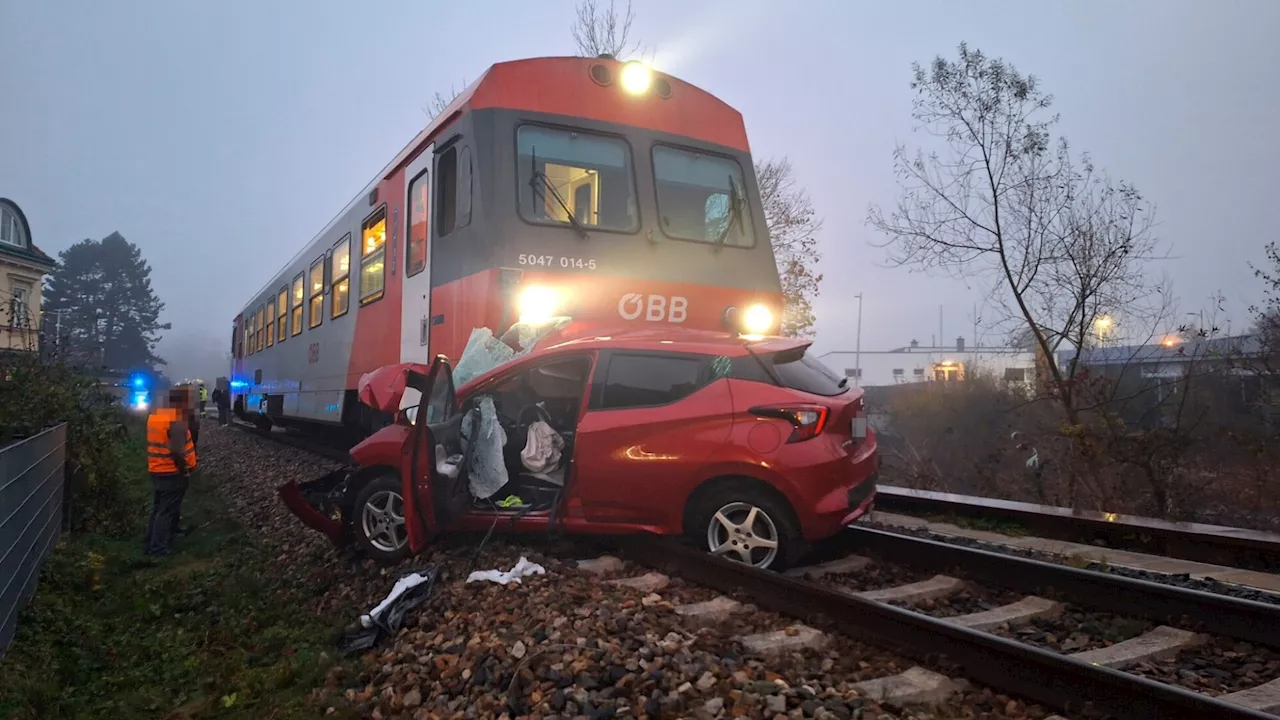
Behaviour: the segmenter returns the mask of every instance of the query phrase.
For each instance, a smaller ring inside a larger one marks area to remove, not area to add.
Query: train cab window
[[[336,318],[346,314],[349,310],[350,292],[350,271],[351,235],[347,234],[333,247],[330,256],[330,280],[332,288],[332,294],[330,312],[331,318]]]
[[[255,329],[255,346],[257,351],[261,352],[264,348],[264,306],[260,305],[256,312]]]
[[[315,328],[321,325],[323,321],[324,269],[324,257],[320,256],[312,263],[309,269],[309,315],[308,328]]]
[[[291,294],[291,335],[296,336],[302,333],[303,329],[303,308],[305,296],[305,289],[303,273],[299,273],[292,281]]]
[[[287,286],[281,288],[278,294],[277,299],[276,338],[277,342],[284,342],[288,336],[287,320],[288,316],[288,304],[289,298]]]
[[[453,231],[457,226],[457,146],[453,145],[440,153],[436,162],[437,169],[436,196],[437,237],[442,237]]]
[[[406,275],[413,276],[425,269],[427,260],[428,224],[428,207],[430,187],[428,171],[424,171],[411,182],[409,192],[409,208],[406,256]]]
[[[385,288],[386,221],[386,207],[384,206],[365,221],[362,228],[360,291],[360,301],[362,305],[378,300],[383,296]],[[336,313],[337,305],[338,291],[335,283],[334,299]],[[344,306],[349,299],[344,289]]]
[[[472,209],[472,188],[473,182],[472,153],[469,146],[463,146],[458,160],[457,197],[457,227],[464,227],[470,224]]]
[[[575,222],[583,227],[632,232],[639,228],[639,220],[629,146],[622,140],[584,132],[525,125],[517,130],[517,161],[519,212],[526,221],[543,224],[571,225]]]
[[[274,297],[266,302],[266,315],[265,338],[266,346],[271,348],[275,343],[276,313],[276,300]]]
[[[672,238],[740,247],[754,247],[755,239],[750,207],[747,200],[741,167],[736,161],[725,157],[665,146],[654,146],[653,159],[660,224],[664,234]]]

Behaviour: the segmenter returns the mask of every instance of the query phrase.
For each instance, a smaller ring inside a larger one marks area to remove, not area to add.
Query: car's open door
[[[410,547],[414,553],[424,548],[430,536],[442,530],[469,505],[467,482],[463,467],[451,475],[440,471],[437,466],[448,457],[438,457],[437,447],[443,447],[446,456],[459,451],[461,418],[458,411],[451,366],[445,356],[437,356],[426,375],[409,369],[406,378],[406,388],[413,388],[420,393],[419,403],[411,412],[413,428],[410,445],[402,460],[401,474]]]

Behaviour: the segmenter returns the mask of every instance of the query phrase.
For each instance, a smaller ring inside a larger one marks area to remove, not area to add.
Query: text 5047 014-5
[[[592,258],[582,258],[550,255],[528,254],[519,254],[518,259],[518,264],[527,266],[551,268],[595,270],[597,266],[596,260]]]

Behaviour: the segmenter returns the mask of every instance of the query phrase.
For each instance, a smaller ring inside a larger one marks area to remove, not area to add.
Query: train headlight
[[[535,285],[524,288],[517,297],[516,307],[520,323],[533,324],[544,324],[549,322],[556,316],[561,304],[559,294],[554,290],[548,287]]]
[[[767,334],[772,329],[774,321],[773,313],[770,308],[763,304],[758,303],[747,307],[742,316],[741,324],[743,333],[761,335]]]
[[[642,95],[649,90],[653,82],[653,71],[647,66],[640,62],[632,61],[624,65],[620,75],[620,83],[625,91],[633,95]]]
[[[755,303],[744,308],[732,306],[727,309],[724,316],[725,326],[743,335],[758,339],[759,337],[770,333],[774,326],[774,313],[768,306],[762,303]]]

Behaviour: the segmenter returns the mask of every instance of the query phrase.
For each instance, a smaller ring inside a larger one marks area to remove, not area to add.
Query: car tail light
[[[750,410],[752,414],[762,417],[780,418],[786,420],[792,424],[794,429],[788,443],[800,442],[817,436],[824,429],[829,413],[828,408],[818,405],[796,405],[792,406],[757,407]]]

